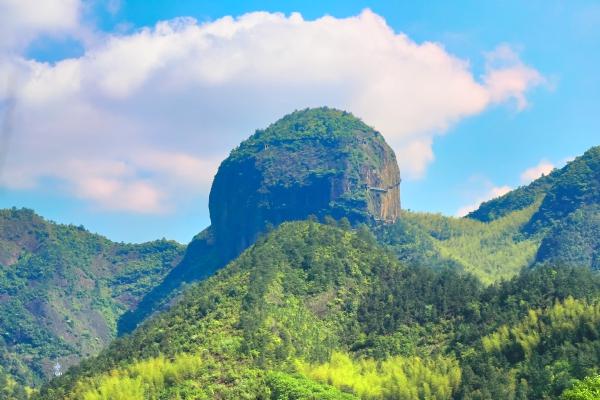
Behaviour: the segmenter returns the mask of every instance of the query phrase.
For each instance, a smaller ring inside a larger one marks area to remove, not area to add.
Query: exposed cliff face
[[[225,244],[224,250],[234,256],[253,243],[268,224],[278,225],[283,221],[305,219],[311,214],[321,217],[328,215],[338,218],[347,217],[352,222],[393,221],[398,218],[400,210],[399,184],[400,177],[395,155],[381,135],[348,113],[331,109],[321,108],[295,112],[283,118],[263,131],[258,131],[236,149],[231,154],[220,166],[212,187],[209,204],[211,218],[217,242]]]

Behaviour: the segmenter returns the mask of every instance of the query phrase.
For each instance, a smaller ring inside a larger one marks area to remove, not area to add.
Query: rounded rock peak
[[[285,116],[265,129],[259,130],[233,150],[227,159],[222,162],[214,179],[209,200],[209,208],[216,241],[229,244],[238,253],[253,243],[268,224],[277,225],[285,221],[305,219],[312,214],[320,218],[328,215],[338,219],[346,216],[352,223],[367,222],[391,222],[396,220],[400,213],[400,175],[394,152],[387,144],[382,135],[348,112],[324,107],[297,111]]]

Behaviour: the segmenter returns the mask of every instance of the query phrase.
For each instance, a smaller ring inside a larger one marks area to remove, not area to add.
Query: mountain
[[[136,245],[116,243],[87,231],[82,227],[55,224],[26,209],[0,210],[0,364],[4,373],[26,385],[38,384],[53,375],[56,362],[65,370],[81,359],[96,354],[116,336],[116,322],[119,316],[132,307],[175,266],[183,252],[182,246],[174,242],[163,240]]]
[[[527,208],[537,201],[541,201],[540,207],[532,218],[530,224],[525,230],[532,232],[551,226],[554,222],[564,218],[575,211],[583,207],[598,204],[600,197],[600,145],[591,148],[582,155],[569,162],[565,167],[552,171],[549,175],[543,176],[530,184],[512,191],[502,196],[483,203],[479,208],[468,215],[469,218],[487,222],[494,220],[513,211]]]
[[[183,252],[177,245],[162,241],[163,246],[115,244],[76,228],[45,223],[60,232],[50,247],[60,262],[32,263],[14,248],[39,249],[30,240],[8,235],[1,260],[24,262],[25,270],[49,279],[46,291],[86,287],[80,276],[94,276],[94,282],[115,282],[91,297],[118,309],[111,315],[120,336],[96,356],[87,358],[28,396],[15,381],[15,369],[0,369],[0,399],[191,399],[548,399],[569,396],[595,383],[600,370],[600,276],[598,272],[599,148],[593,148],[564,167],[506,195],[486,203],[464,219],[400,210],[400,178],[395,156],[379,134],[346,112],[325,108],[296,111],[248,138],[222,162],[214,181],[209,203],[212,225],[197,235]],[[125,251],[139,268],[123,290],[133,290],[134,299],[121,307],[121,260],[112,257]],[[50,341],[27,342],[11,334],[14,344],[36,354]],[[65,296],[80,311],[82,292],[70,289]],[[83,342],[80,354],[97,354],[98,348]],[[30,311],[31,296],[18,300]],[[144,268],[149,261],[157,262],[149,275]],[[12,285],[20,275],[11,274],[5,282]],[[98,273],[96,265],[115,265]],[[91,305],[81,314],[88,316],[95,310]],[[90,236],[106,245],[91,245]],[[37,273],[40,264],[49,272]],[[148,254],[136,246],[149,246]],[[63,274],[63,265],[74,266]]]
[[[403,262],[433,267],[448,266],[472,273],[486,284],[516,276],[522,268],[533,267],[541,264],[583,266],[597,270],[600,266],[600,147],[593,147],[563,167],[526,185],[485,203],[465,218],[456,218],[427,213],[415,213],[404,211],[396,223],[376,226],[374,230],[379,241],[392,249]]]
[[[212,228],[208,227],[193,238],[186,248],[183,257],[177,265],[171,270],[152,288],[143,296],[137,305],[120,316],[117,322],[117,330],[119,335],[127,334],[132,331],[143,321],[159,310],[168,308],[185,287],[188,284],[205,278],[220,268],[228,261],[220,252],[215,244]]]
[[[43,388],[40,399],[131,399],[164,398],[351,399],[472,399],[555,398],[576,379],[599,372],[600,359],[599,310],[600,276],[585,268],[542,266],[524,271],[508,281],[484,287],[474,276],[451,268],[404,266],[390,250],[380,246],[365,225],[352,231],[344,222],[339,227],[308,221],[285,223],[245,251],[240,257],[207,279],[188,288],[180,302],[141,325],[132,334],[116,340],[99,357],[87,360]]]
[[[118,340],[99,358],[81,366],[75,375],[68,374],[54,387],[48,389],[43,396],[50,398],[84,398],[102,390],[106,376],[101,373],[133,363],[135,359],[174,358],[176,364],[184,354],[198,355],[202,361],[189,373],[201,379],[195,388],[185,384],[186,378],[174,385],[165,384],[155,395],[169,397],[182,392],[189,396],[223,398],[254,398],[271,393],[281,380],[300,385],[306,378],[288,373],[297,361],[323,362],[329,359],[333,349],[363,348],[367,329],[384,333],[405,322],[409,324],[421,318],[428,319],[425,313],[418,315],[428,301],[441,283],[447,288],[450,308],[463,307],[467,304],[453,299],[463,293],[476,293],[476,280],[467,280],[468,290],[455,286],[452,272],[445,278],[432,272],[428,277],[430,292],[425,291],[411,285],[419,274],[402,268],[394,256],[378,246],[367,228],[356,233],[313,222],[296,222],[285,224],[257,243],[225,268],[187,291],[183,299],[168,312],[158,315],[134,331],[132,335]],[[412,288],[407,295],[415,312],[388,321],[387,312],[371,313],[372,290],[382,285],[393,290],[387,278],[395,277],[399,290]],[[412,344],[397,337],[398,343],[381,343],[383,352],[386,346],[403,348]],[[78,374],[93,375],[82,385],[69,386]],[[443,375],[443,369],[427,364],[437,374]],[[118,385],[113,395],[126,387]]]
[[[536,203],[540,203],[527,223],[522,227],[521,232],[529,237],[541,237],[541,244],[534,261],[587,266],[596,269],[600,269],[600,198],[600,145],[590,149],[563,167],[535,181],[529,185],[510,192],[501,197],[482,204],[479,208],[467,217],[483,221],[492,221],[512,211],[524,209]]]
[[[550,231],[544,238],[540,246],[536,257],[537,261],[544,263],[555,263],[588,266],[595,270],[600,270],[600,206],[596,204],[592,206],[585,206],[571,213],[563,220],[554,223]]]
[[[184,259],[163,281],[143,299],[137,309],[125,314],[119,322],[119,332],[126,333],[174,297],[181,285],[204,278],[237,256],[267,230],[285,221],[302,220],[312,215],[321,219],[327,217],[346,218],[352,223],[396,222],[400,213],[400,175],[394,152],[385,142],[382,135],[349,113],[325,107],[296,111],[282,118],[265,129],[257,131],[232,152],[221,164],[212,185],[209,201],[211,226],[195,237],[188,247]]]
[[[284,117],[264,130],[259,130],[231,153],[220,165],[210,193],[209,209],[216,239],[223,251],[235,256],[252,244],[265,229],[266,224],[278,225],[285,221],[306,219],[311,214],[321,218],[328,216],[338,219],[345,217],[352,223],[378,220],[394,222],[398,217],[400,209],[400,198],[399,194],[400,174],[394,153],[380,134],[349,113],[326,108],[297,111]]]
[[[594,383],[600,368],[600,276],[596,271],[598,246],[598,198],[599,148],[593,148],[560,169],[498,199],[486,203],[465,219],[398,210],[396,221],[376,217],[368,201],[349,213],[334,214],[339,205],[331,199],[323,212],[306,212],[305,221],[285,222],[275,229],[237,217],[231,223],[237,227],[233,232],[212,226],[193,240],[182,264],[188,263],[185,271],[202,270],[202,263],[217,257],[224,241],[243,246],[254,241],[243,253],[211,276],[186,288],[181,299],[167,311],[155,315],[128,335],[116,340],[96,358],[90,358],[40,390],[39,399],[168,398],[346,399],[546,399],[569,395]],[[243,171],[225,174],[224,183],[241,176],[234,199],[222,202],[215,210],[245,207],[268,216],[280,194],[251,184]],[[279,155],[277,166],[303,149],[284,141],[266,146],[260,143],[247,151],[274,151],[280,144],[289,155]],[[300,174],[289,183],[291,199],[305,178]],[[259,192],[243,200],[245,183]],[[266,233],[246,236],[255,229]]]

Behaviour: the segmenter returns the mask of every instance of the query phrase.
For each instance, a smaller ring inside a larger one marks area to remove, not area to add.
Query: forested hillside
[[[598,176],[600,148],[593,148],[563,168],[487,203],[464,219],[424,213],[399,212],[399,202],[390,201],[389,196],[399,196],[399,172],[390,166],[395,164],[395,157],[380,135],[349,113],[327,108],[297,111],[284,117],[264,130],[259,130],[232,152],[221,165],[211,191],[211,225],[195,237],[188,247],[183,262],[170,272],[163,281],[146,295],[137,307],[119,319],[119,333],[128,333],[155,311],[163,309],[178,293],[182,285],[205,278],[227,263],[269,226],[275,226],[284,221],[305,219],[310,215],[344,217],[355,223],[362,221],[370,225],[381,243],[391,247],[403,262],[431,266],[452,266],[471,273],[487,284],[515,276],[523,268],[539,262],[554,261],[563,264],[597,266],[599,237],[597,227],[598,214],[594,205],[599,202]],[[395,190],[383,193],[371,190],[380,186]],[[550,210],[565,210],[570,206],[572,212],[559,214]],[[580,232],[563,236],[563,230]],[[559,200],[574,206],[556,205]]]
[[[81,358],[96,354],[115,337],[117,318],[137,303],[179,260],[183,249],[179,244],[164,240],[136,245],[114,243],[101,236],[90,233],[81,227],[54,224],[25,209],[0,210],[0,366],[0,381],[3,372],[18,383],[26,386],[36,384],[78,362]]]
[[[124,316],[119,322],[119,332],[128,333],[148,316],[160,309],[179,293],[178,289],[183,285],[204,278],[236,257],[270,227],[292,220],[303,220],[312,215],[322,218],[332,216],[338,219],[345,217],[353,223],[395,222],[400,214],[400,175],[395,155],[381,134],[348,112],[325,107],[294,111],[264,129],[258,130],[231,152],[219,167],[210,191],[209,206],[211,225],[195,237],[188,247],[183,262],[167,275],[164,281],[147,295],[136,309]]]
[[[344,221],[341,228],[309,221],[285,224],[261,240],[220,272],[188,290],[180,304],[140,326],[132,335],[119,339],[97,358],[90,359],[44,388],[41,399],[161,398],[223,398],[308,399],[312,398],[421,399],[466,399],[553,398],[572,385],[574,379],[599,374],[598,299],[600,295],[600,277],[586,268],[542,266],[525,270],[510,280],[484,287],[474,276],[446,267],[409,266],[399,262],[393,253],[379,246],[369,230],[363,226],[352,232]]]
[[[487,284],[504,279],[508,279],[518,274],[521,269],[530,266],[534,261],[543,235],[523,235],[520,230],[527,224],[539,205],[539,201],[524,209],[516,211],[490,222],[483,222],[466,218],[445,217],[439,214],[419,213],[403,211],[400,220],[394,224],[377,226],[374,230],[379,241],[393,250],[400,260],[410,265],[426,265],[432,267],[450,267],[469,272],[478,277],[483,283]]]
[[[466,219],[403,211],[396,223],[354,227],[344,218],[337,223],[329,216],[324,226],[314,220],[285,224],[245,252],[241,257],[212,277],[190,289],[174,309],[147,322],[128,337],[119,340],[99,357],[88,361],[42,390],[41,398],[116,398],[121,392],[132,398],[244,398],[299,399],[322,398],[412,399],[589,399],[594,397],[574,397],[594,389],[595,376],[600,373],[600,277],[596,272],[598,256],[598,148],[594,148],[562,169],[489,203]],[[156,375],[150,371],[158,366],[167,372]]]
[[[546,262],[573,265],[585,265],[597,270],[600,265],[600,231],[598,223],[600,217],[600,145],[590,149],[562,168],[554,171],[550,174],[539,179],[527,186],[519,188],[501,197],[482,204],[479,209],[468,215],[471,218],[483,221],[493,221],[515,210],[524,210],[537,202],[541,203],[528,222],[522,227],[521,232],[528,237],[543,237],[542,243],[536,256],[536,262]]]
[[[593,399],[584,393],[597,390],[600,358],[600,147],[596,147],[554,172],[485,204],[465,218],[399,210],[399,174],[394,154],[379,133],[344,111],[322,108],[296,111],[248,138],[220,165],[210,197],[211,225],[198,234],[186,248],[165,240],[136,245],[116,243],[78,227],[53,224],[27,210],[0,210],[0,399],[134,400],[139,399],[490,399]],[[53,373],[64,374],[41,386]]]

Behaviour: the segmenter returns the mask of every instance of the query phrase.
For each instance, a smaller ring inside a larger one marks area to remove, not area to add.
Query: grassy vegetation
[[[110,399],[137,400],[150,399],[155,400],[166,397],[165,389],[199,376],[204,370],[204,364],[199,356],[190,354],[177,355],[172,359],[167,359],[162,356],[141,361],[132,364],[123,369],[116,369],[102,375],[80,382],[74,390],[73,398],[85,400],[106,400]],[[189,387],[186,395],[193,395],[194,387]],[[198,393],[201,393],[200,387],[196,387]]]
[[[596,269],[600,269],[600,255],[598,251],[600,240],[600,232],[597,227],[600,216],[598,208],[600,201],[600,145],[590,149],[564,167],[525,186],[512,191],[501,197],[482,204],[479,209],[469,215],[470,218],[482,221],[494,221],[511,214],[516,210],[523,210],[538,202],[539,205],[527,223],[520,228],[521,232],[528,237],[542,237],[543,241],[534,261],[586,266]]]
[[[347,112],[325,107],[311,109],[299,110],[287,115],[263,130],[258,130],[249,139],[245,141],[237,148],[232,151],[233,159],[250,155],[255,153],[259,150],[263,150],[265,145],[287,144],[299,147],[303,146],[303,139],[319,141],[326,143],[333,140],[345,139],[357,142],[357,138],[375,136],[380,142],[384,143],[383,137],[359,119]]]
[[[504,279],[508,279],[518,274],[521,269],[531,264],[534,260],[542,239],[540,235],[529,236],[521,233],[521,229],[528,222],[539,206],[539,202],[528,207],[487,223],[471,219],[447,217],[438,214],[403,212],[401,220],[394,225],[379,228],[378,235],[383,243],[390,245],[402,261],[421,264],[453,266],[473,274],[486,284]]]
[[[335,352],[327,363],[321,364],[309,364],[300,362],[298,368],[300,372],[317,381],[326,383],[355,393],[359,398],[367,400],[390,399],[406,400],[417,399],[450,399],[459,386],[461,378],[461,371],[458,363],[455,359],[439,357],[425,360],[418,357],[406,357],[396,356],[379,362],[372,359],[353,360],[349,355],[343,353]]]
[[[491,397],[504,395],[508,392],[529,398],[556,398],[567,388],[573,385],[573,377],[581,377],[598,374],[600,370],[597,358],[600,350],[600,306],[596,299],[592,303],[568,297],[562,301],[558,301],[552,306],[542,309],[530,309],[527,315],[518,324],[503,325],[492,333],[481,338],[481,345],[476,347],[480,352],[471,354],[465,361],[470,371],[475,373],[464,386],[471,386],[471,390],[482,392],[486,389]],[[491,382],[499,382],[495,392],[488,390],[494,386]],[[503,371],[503,377],[498,371]]]
[[[595,376],[587,377],[579,382],[579,380],[574,383],[573,387],[566,390],[562,395],[561,400],[594,400],[600,398],[600,375]]]

